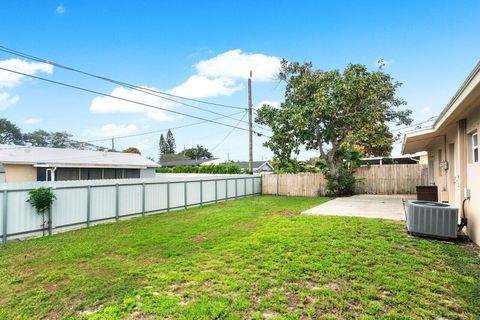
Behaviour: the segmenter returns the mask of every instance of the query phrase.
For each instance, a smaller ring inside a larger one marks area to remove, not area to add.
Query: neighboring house
[[[421,152],[418,152],[414,154],[409,154],[400,156],[388,157],[376,157],[362,158],[361,160],[366,163],[372,165],[379,165],[402,164],[428,164],[428,154],[425,150]]]
[[[253,161],[252,166],[253,164],[253,171],[257,173],[266,172],[270,172],[274,171],[274,169],[272,165],[267,161]],[[248,170],[249,168],[249,162],[247,161],[238,161],[233,163],[239,165],[241,169]]]
[[[17,182],[53,180],[57,181],[66,180],[114,179],[127,178],[132,178],[155,177],[155,170],[158,165],[138,154],[130,153],[95,151],[39,147],[8,145],[0,145],[0,163],[4,170],[4,180],[0,182]],[[0,178],[3,176],[0,171]]]
[[[464,212],[468,220],[467,233],[474,242],[480,245],[480,181],[479,138],[478,134],[480,130],[480,63],[479,63],[441,113],[431,128],[410,132],[405,135],[402,149],[402,153],[412,153],[424,150],[428,151],[429,173],[430,183],[438,186],[439,200],[451,203],[458,207],[460,212]],[[465,194],[470,192],[471,198],[467,200]]]
[[[187,160],[181,160],[171,161],[161,162],[160,165],[162,167],[168,167],[187,166],[208,165],[214,165],[223,164],[228,162],[224,160],[219,158],[214,158],[213,159],[209,159]]]

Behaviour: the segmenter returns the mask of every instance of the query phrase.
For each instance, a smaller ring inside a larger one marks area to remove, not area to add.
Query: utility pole
[[[111,141],[111,148],[113,152],[115,150],[114,145],[114,138],[112,138]]]
[[[249,174],[253,174],[253,125],[252,104],[252,90],[251,86],[252,76],[252,71],[250,71],[250,76],[248,80],[248,103],[249,125]]]

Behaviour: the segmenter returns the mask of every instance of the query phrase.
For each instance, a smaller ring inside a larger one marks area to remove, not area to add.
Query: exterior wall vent
[[[408,201],[407,216],[407,229],[410,234],[414,234],[425,235],[444,238],[457,238],[458,208],[454,207],[449,204],[429,201],[411,200]]]

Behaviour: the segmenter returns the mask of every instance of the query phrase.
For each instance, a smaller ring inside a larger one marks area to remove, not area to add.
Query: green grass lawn
[[[70,318],[101,319],[211,319],[215,318],[288,319],[345,319],[354,318],[377,319],[474,319],[480,316],[480,260],[473,244],[458,244],[407,237],[403,223],[372,219],[318,216],[300,216],[299,212],[327,200],[319,198],[261,196],[165,214],[151,216],[20,242],[12,242],[0,247],[0,319],[47,319]]]

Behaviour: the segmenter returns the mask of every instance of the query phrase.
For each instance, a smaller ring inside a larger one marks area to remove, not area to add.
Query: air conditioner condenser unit
[[[429,201],[411,200],[408,201],[407,214],[407,229],[410,234],[414,234],[431,236],[445,238],[457,238],[458,222],[458,208],[454,207],[449,204]]]

